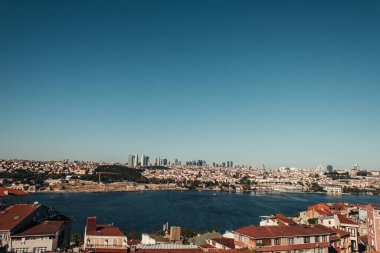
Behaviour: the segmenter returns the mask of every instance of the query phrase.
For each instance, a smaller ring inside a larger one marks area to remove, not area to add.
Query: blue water
[[[257,225],[260,220],[259,216],[280,213],[291,216],[300,211],[305,210],[308,206],[316,203],[337,202],[346,202],[362,204],[369,203],[380,203],[380,196],[360,195],[346,195],[338,197],[319,194],[273,194],[257,195],[202,191],[157,191],[155,192],[124,192],[90,193],[31,194],[26,196],[16,196],[8,197],[2,202],[14,203],[39,202],[54,208],[74,218],[73,231],[83,232],[87,216],[97,216],[99,223],[112,223],[125,232],[134,232],[140,236],[141,232],[154,232],[160,230],[163,224],[167,222],[171,225],[191,228],[200,231],[215,228],[221,231],[229,230],[248,225]]]

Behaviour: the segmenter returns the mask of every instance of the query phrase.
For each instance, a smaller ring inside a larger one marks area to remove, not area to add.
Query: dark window
[[[262,239],[262,245],[271,245],[271,239]]]
[[[310,237],[304,237],[304,243],[310,243]]]
[[[275,238],[274,241],[274,245],[280,245],[280,239],[279,238]]]

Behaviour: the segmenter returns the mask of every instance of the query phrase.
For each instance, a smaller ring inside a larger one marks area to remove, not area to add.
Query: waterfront
[[[353,195],[331,196],[320,194],[289,193],[285,194],[271,194],[259,195],[206,191],[154,191],[150,192],[119,192],[97,193],[41,193],[24,196],[8,196],[2,200],[6,203],[23,203],[36,201],[54,208],[74,218],[73,232],[83,232],[86,218],[88,216],[97,216],[100,223],[113,223],[125,232],[135,232],[139,238],[142,232],[152,232],[160,230],[163,224],[167,222],[171,225],[176,225],[203,231],[207,229],[217,228],[222,231],[232,229],[249,224],[257,225],[262,215],[268,215],[276,213],[282,213],[291,217],[297,212],[304,210],[310,205],[318,203],[331,202],[346,202],[363,204],[370,203],[380,203],[380,197],[368,195]]]

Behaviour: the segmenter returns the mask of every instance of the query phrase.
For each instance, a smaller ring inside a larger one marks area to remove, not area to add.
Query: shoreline
[[[131,190],[110,190],[106,191],[100,190],[92,190],[72,191],[68,190],[52,191],[46,191],[28,192],[28,195],[39,194],[64,194],[87,193],[108,193],[119,192],[119,193],[123,192],[127,193],[132,192],[147,192],[170,191],[190,191],[209,192],[213,192],[215,193],[220,192],[238,194],[270,195],[281,194],[312,194],[332,196],[336,197],[348,195],[367,195],[371,196],[375,194],[353,194],[349,193],[335,194],[329,194],[325,192],[293,192],[271,191],[246,191],[242,192],[228,191],[209,189],[196,189],[180,188],[178,189],[168,188],[166,189],[153,189],[135,190],[129,189]]]

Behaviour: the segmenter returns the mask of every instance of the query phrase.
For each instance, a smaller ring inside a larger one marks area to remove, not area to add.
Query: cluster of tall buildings
[[[229,168],[233,167],[233,161],[228,161],[226,162],[222,162],[221,164],[213,163],[213,167],[225,167]]]
[[[175,159],[172,161],[166,158],[161,158],[159,155],[154,161],[154,162],[149,163],[149,156],[144,155],[144,154],[140,156],[137,154],[133,155],[129,155],[128,158],[128,166],[132,168],[150,166],[154,165],[155,166],[162,166],[173,165],[177,166],[182,164],[180,160],[179,159]],[[195,160],[188,161],[184,163],[185,165],[192,166],[200,166],[200,167],[210,165],[204,160],[197,160],[193,159]],[[220,164],[214,162],[212,165],[214,167],[229,167],[227,168],[233,167],[233,161],[227,161]]]
[[[166,158],[162,158],[159,156],[156,158],[154,163],[150,163],[149,158],[150,157],[143,154],[140,157],[137,153],[136,155],[129,155],[128,158],[128,166],[132,168],[149,166],[151,165],[160,166],[164,166],[172,164],[177,165],[181,165],[181,161],[180,161],[177,159],[174,160],[174,163],[172,163]]]
[[[143,154],[140,158],[138,154],[134,155],[129,155],[128,160],[128,166],[133,168],[140,167],[148,166],[149,164],[149,157]]]

